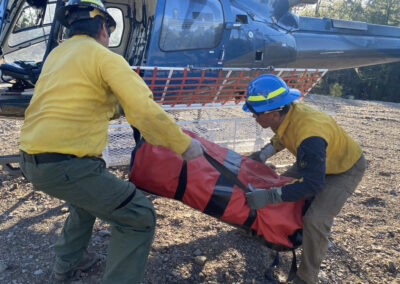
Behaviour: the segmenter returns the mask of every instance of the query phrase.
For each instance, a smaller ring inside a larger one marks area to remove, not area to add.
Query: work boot
[[[63,273],[60,273],[54,272],[54,276],[57,281],[62,281],[75,278],[78,271],[82,272],[86,272],[87,271],[95,264],[100,260],[100,256],[96,253],[90,253],[86,251],[85,251],[81,260],[77,265],[68,271]]]

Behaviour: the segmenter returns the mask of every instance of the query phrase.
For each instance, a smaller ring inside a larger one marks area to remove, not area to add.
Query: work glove
[[[182,154],[182,158],[186,161],[190,161],[191,160],[199,157],[203,155],[204,149],[204,148],[200,142],[196,139],[192,138],[192,140],[187,150]]]
[[[249,156],[248,157],[253,160],[263,163],[265,163],[267,159],[273,156],[276,152],[276,151],[272,144],[270,143],[269,143],[259,151],[255,152]]]
[[[270,204],[275,204],[284,202],[283,201],[281,195],[283,194],[282,193],[280,186],[279,188],[273,188],[269,190],[263,189],[254,189],[253,191],[246,193],[246,198],[248,206],[252,209],[260,209]]]

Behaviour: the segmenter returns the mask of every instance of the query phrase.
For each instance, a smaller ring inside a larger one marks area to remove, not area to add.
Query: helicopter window
[[[12,52],[5,55],[4,54],[4,58],[6,62],[23,61],[38,62],[42,61],[44,53],[45,53],[46,49],[46,44],[43,40],[42,42],[36,44],[30,45],[30,46],[26,48],[18,49]]]
[[[124,29],[124,27],[123,14],[121,10],[117,8],[108,8],[107,10],[114,19],[116,22],[116,27],[115,31],[111,34],[109,47],[116,47],[120,45]]]
[[[16,23],[12,33],[8,40],[8,45],[11,47],[46,36],[50,33],[51,25],[53,20],[53,16],[55,11],[55,3],[49,3],[46,7],[46,11],[42,8],[36,8],[32,7],[25,3],[21,13]]]
[[[217,0],[193,0],[187,1],[171,0],[167,0],[164,15],[163,23],[160,38],[160,48],[165,51],[187,50],[194,49],[213,48],[217,46],[222,38],[224,21],[221,3]]]
[[[247,15],[236,15],[236,22],[243,24],[248,24],[248,19]]]
[[[255,61],[262,61],[263,59],[263,52],[261,51],[256,51],[255,56]]]

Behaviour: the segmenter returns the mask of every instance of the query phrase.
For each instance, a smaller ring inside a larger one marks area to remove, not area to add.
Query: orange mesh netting
[[[303,96],[307,95],[326,73],[327,69],[290,69],[286,68],[274,69],[267,68],[261,69],[239,68],[212,68],[202,69],[198,68],[150,67],[132,67],[144,80],[153,92],[155,101],[162,105],[168,105],[172,107],[179,105],[189,106],[198,105],[204,106],[216,104],[223,105],[228,103],[239,104],[245,100],[249,83],[255,78],[263,74],[274,74],[280,77],[287,83],[289,87],[298,89],[302,92]]]

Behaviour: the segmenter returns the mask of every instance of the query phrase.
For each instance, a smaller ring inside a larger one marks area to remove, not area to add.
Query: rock
[[[319,275],[319,279],[321,283],[329,283],[329,279],[324,271],[320,271]]]
[[[102,237],[106,237],[111,236],[111,232],[108,230],[102,230],[97,233]]]
[[[195,259],[195,263],[199,265],[204,265],[207,260],[208,259],[204,256],[196,256]]]
[[[94,243],[98,243],[102,241],[102,238],[99,236],[92,236],[92,240]]]
[[[203,252],[199,249],[197,249],[192,253],[196,256],[200,256],[202,253]]]
[[[6,263],[2,261],[0,261],[0,273],[4,272],[5,271],[9,268],[9,265]]]
[[[13,184],[9,189],[10,193],[11,192],[15,190],[18,189],[18,184]]]
[[[387,268],[389,272],[393,274],[397,274],[397,272],[398,272],[396,267],[394,263],[393,262],[389,262],[388,267],[389,268]]]
[[[35,275],[37,276],[43,274],[43,270],[41,269],[39,269],[35,271],[34,274]]]
[[[64,214],[69,212],[69,208],[66,204],[66,206],[63,206],[60,210],[63,214],[64,212]]]
[[[179,272],[175,271],[173,271],[172,270],[171,275],[177,278],[179,278],[181,276]]]

